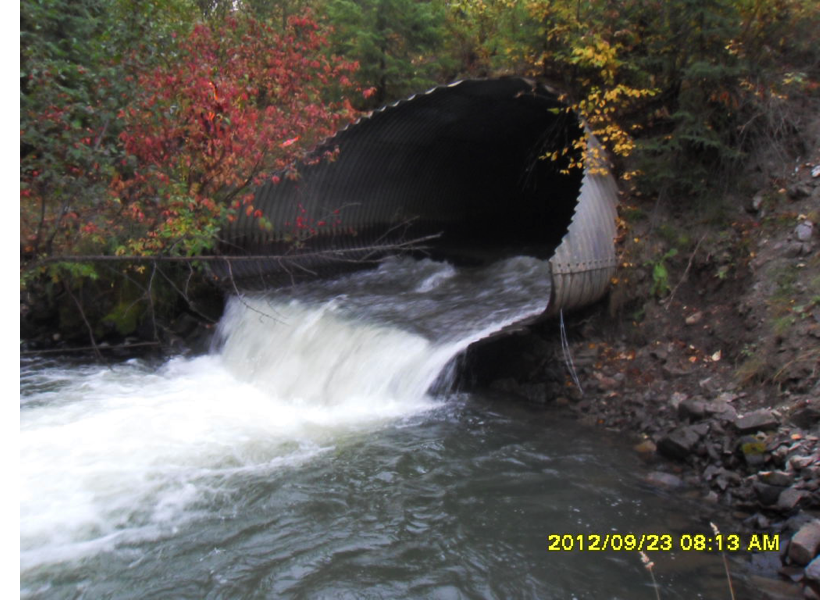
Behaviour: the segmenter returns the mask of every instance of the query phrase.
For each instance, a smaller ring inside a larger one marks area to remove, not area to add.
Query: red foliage
[[[277,31],[250,18],[232,17],[217,29],[200,23],[180,45],[180,57],[137,76],[138,97],[120,116],[125,125],[121,138],[128,156],[133,158],[130,172],[112,182],[112,192],[150,232],[165,225],[174,230],[178,219],[188,215],[191,227],[212,228],[224,219],[231,219],[233,209],[251,201],[253,195],[242,195],[243,189],[266,180],[274,172],[291,169],[307,147],[333,133],[342,120],[353,115],[348,102],[328,102],[327,97],[343,97],[356,64],[325,55],[327,41],[325,33],[310,16],[289,17],[285,31]],[[143,250],[156,251],[155,243],[145,243]]]

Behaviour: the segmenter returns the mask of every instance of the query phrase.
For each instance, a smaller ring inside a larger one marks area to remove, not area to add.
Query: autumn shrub
[[[118,116],[124,123],[122,138],[126,155],[124,171],[110,186],[114,200],[131,218],[126,242],[115,251],[132,254],[176,252],[192,255],[212,247],[215,234],[224,219],[232,220],[240,205],[247,205],[246,214],[268,226],[258,211],[250,210],[251,187],[278,178],[277,173],[292,171],[295,163],[312,144],[332,133],[353,112],[347,104],[326,103],[324,93],[334,87],[348,89],[356,64],[324,54],[328,41],[317,23],[307,15],[290,17],[283,31],[253,19],[229,17],[220,28],[198,24],[179,46],[179,59],[139,74],[137,80],[138,97]]]
[[[21,286],[37,281],[39,290],[51,297],[63,293],[63,306],[90,297],[94,290],[121,289],[123,277],[132,279],[151,304],[153,287],[161,284],[165,273],[158,265],[96,260],[101,257],[193,257],[213,247],[219,226],[241,214],[267,228],[271,226],[250,204],[254,187],[295,175],[295,163],[306,159],[306,151],[355,114],[343,96],[354,87],[350,78],[358,65],[329,53],[327,29],[307,13],[257,19],[248,11],[235,11],[206,20],[187,10],[184,19],[142,29],[139,39],[107,23],[132,3],[83,0],[62,17],[65,0],[24,1],[22,41],[21,120]],[[120,301],[117,297],[97,303],[96,313],[110,314]],[[136,4],[137,10],[160,3],[150,0]],[[191,266],[184,264],[184,280],[191,280]]]

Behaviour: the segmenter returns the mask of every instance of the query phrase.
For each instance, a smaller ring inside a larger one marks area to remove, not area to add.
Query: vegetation
[[[368,109],[428,87],[462,77],[514,74],[543,77],[561,89],[571,108],[584,117],[626,179],[630,191],[696,206],[720,197],[751,147],[780,142],[796,125],[796,113],[789,108],[789,98],[819,91],[819,3],[815,0],[578,0],[570,3],[551,0],[180,0],[22,0],[21,5],[21,270],[23,287],[51,282],[68,293],[87,281],[142,273],[143,267],[114,268],[57,260],[78,255],[191,257],[212,247],[219,227],[250,202],[253,186],[294,165],[309,145],[338,126],[355,109]],[[115,297],[99,312],[110,316],[122,300]],[[653,293],[667,293],[666,276]],[[247,211],[247,218],[262,219],[258,211]]]
[[[402,97],[415,91],[433,86],[440,78],[442,62],[438,53],[443,37],[443,19],[442,4],[438,2],[418,2],[414,0],[334,0],[325,4],[329,22],[335,26],[334,49],[338,54],[357,61],[360,66],[356,76],[357,87],[369,91],[363,99],[356,99],[364,108],[375,108],[389,100]]]

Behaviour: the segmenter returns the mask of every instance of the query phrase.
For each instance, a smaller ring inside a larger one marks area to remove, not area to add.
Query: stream
[[[63,359],[20,358],[20,594],[22,598],[495,598],[634,599],[728,597],[729,591],[720,555],[679,550],[651,552],[658,591],[636,551],[548,551],[550,534],[649,533],[679,535],[697,531],[696,512],[687,501],[645,483],[646,466],[616,434],[586,429],[556,411],[451,389],[453,358],[471,343],[513,322],[542,311],[550,293],[546,262],[519,257],[481,269],[457,269],[445,263],[401,258],[333,281],[302,284],[285,291],[230,298],[210,354],[158,360],[135,359],[107,365]]]

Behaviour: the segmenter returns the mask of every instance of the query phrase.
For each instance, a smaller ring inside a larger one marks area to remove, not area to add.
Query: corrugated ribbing
[[[589,304],[601,298],[608,289],[617,267],[615,248],[618,190],[615,180],[607,170],[605,162],[593,170],[586,169],[576,212],[568,231],[550,261],[553,284],[552,297],[546,312],[550,314],[557,314],[561,309],[569,310]],[[589,146],[600,148],[598,141],[589,133]],[[603,152],[598,152],[598,156],[603,156]]]
[[[338,159],[299,167],[299,179],[266,184],[257,190],[254,205],[274,226],[270,232],[260,230],[255,219],[242,216],[224,232],[217,253],[266,257],[248,261],[219,261],[213,269],[222,280],[234,280],[238,288],[276,287],[304,279],[329,276],[371,264],[393,252],[409,251],[460,264],[479,264],[519,254],[549,259],[565,234],[575,209],[584,173],[561,174],[553,163],[539,157],[567,147],[582,133],[576,118],[566,113],[555,92],[532,81],[520,78],[464,81],[434,89],[375,111],[326,141],[311,155],[315,158],[338,146]],[[420,239],[420,249],[411,243]]]

